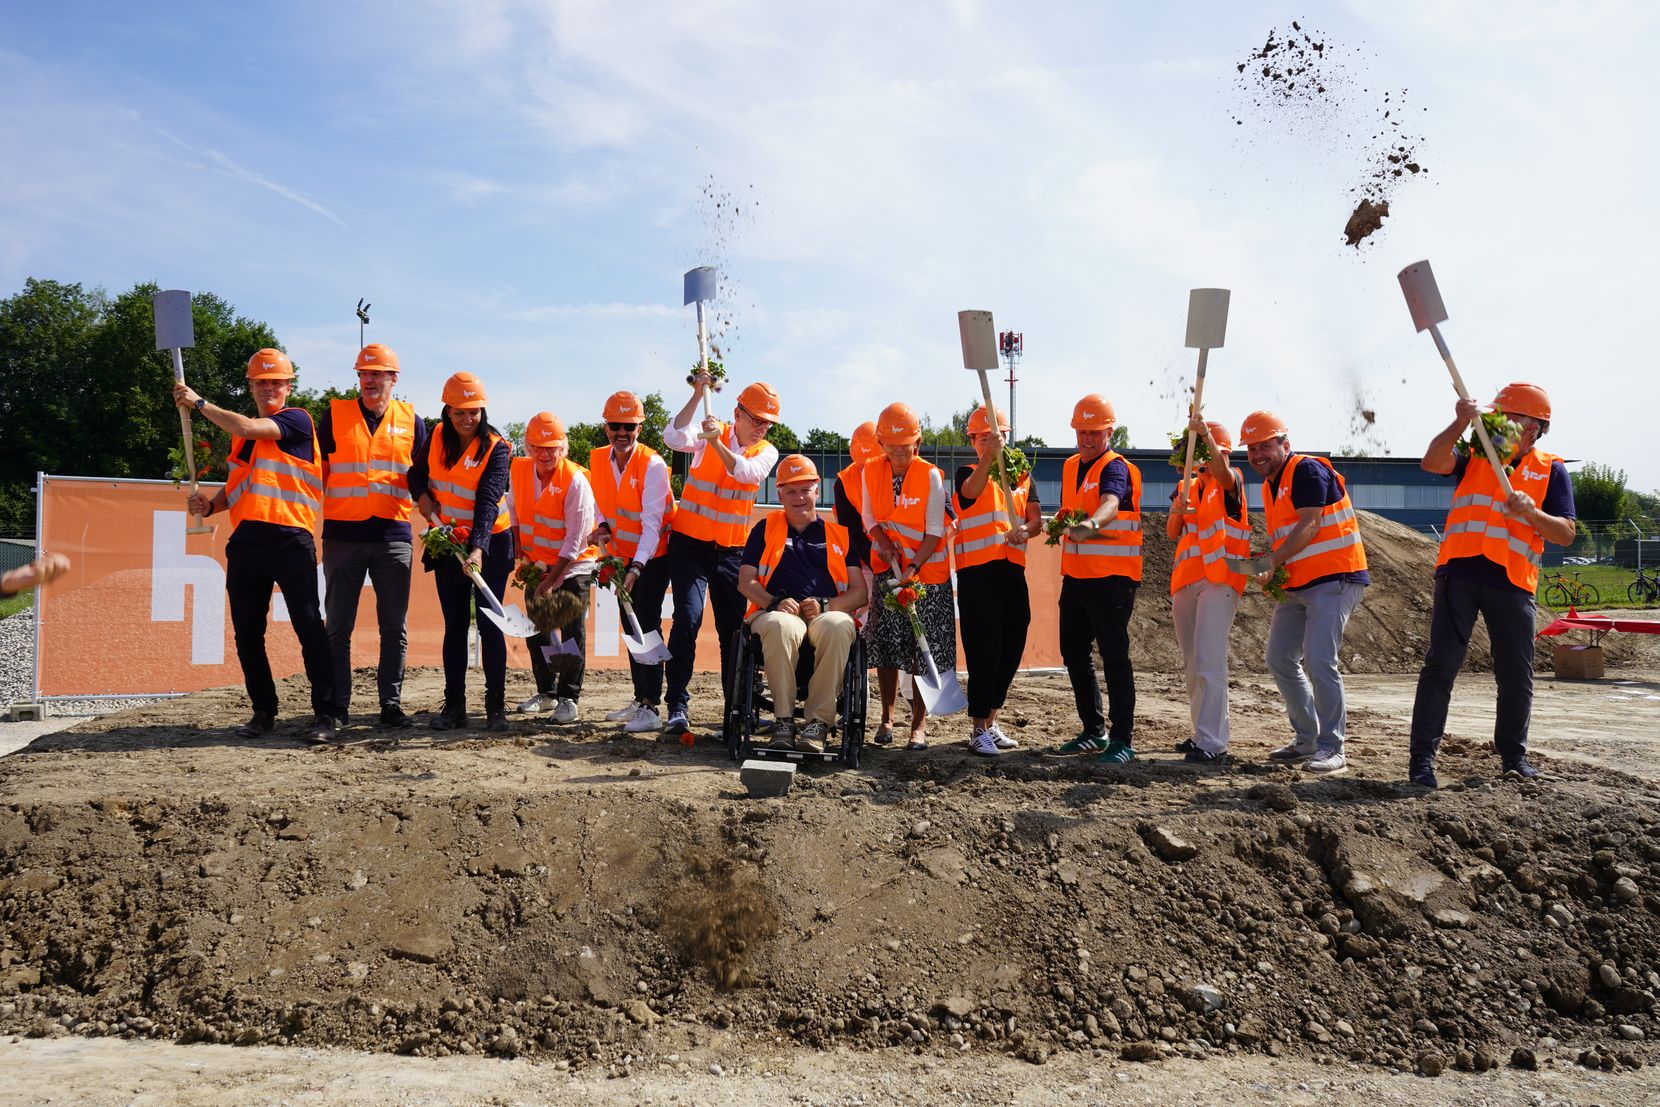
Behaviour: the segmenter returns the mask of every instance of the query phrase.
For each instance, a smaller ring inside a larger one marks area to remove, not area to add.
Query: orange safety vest
[[[836,474],[840,481],[854,510],[862,514],[863,510],[863,496],[862,479],[863,463],[854,462]]]
[[[441,522],[471,526],[474,516],[477,491],[488,458],[502,440],[498,435],[490,434],[484,448],[482,460],[473,460],[477,445],[476,439],[461,455],[453,468],[445,465],[443,459],[442,434],[434,432],[429,441],[429,488],[438,508]],[[507,494],[503,494],[491,530],[492,535],[508,530],[511,525],[507,507]]]
[[[764,546],[757,569],[757,581],[764,589],[780,561],[789,535],[787,513],[781,509],[766,518],[764,534]],[[838,595],[846,592],[849,586],[848,556],[850,547],[848,528],[823,519],[825,529],[827,569],[834,583]],[[762,609],[751,600],[745,615],[746,620]]]
[[[1504,493],[1486,459],[1478,455],[1471,458],[1455,492],[1447,519],[1437,562],[1438,566],[1455,558],[1484,557],[1504,567],[1509,582],[1531,594],[1536,590],[1544,543],[1543,536],[1524,521],[1503,513]],[[1535,449],[1515,464],[1511,477],[1511,487],[1528,495],[1539,506],[1548,490],[1552,464],[1561,458]]]
[[[673,519],[672,529],[691,538],[730,548],[744,545],[753,507],[761,485],[739,482],[727,471],[719,453],[707,443],[701,458],[692,468],[685,480],[679,505]],[[767,444],[764,439],[740,452],[735,443],[735,431],[732,424],[722,424],[722,437],[728,448],[746,458],[754,457],[765,449]]]
[[[534,459],[523,457],[512,459],[510,467],[510,487],[517,524],[520,555],[539,564],[548,565],[557,560],[567,537],[565,517],[565,498],[574,480],[587,478],[586,471],[567,457],[558,464],[538,496],[535,491]],[[576,554],[575,561],[591,560],[599,555],[598,546],[590,545]]]
[[[374,517],[407,523],[414,508],[407,477],[413,461],[414,423],[417,417],[411,404],[393,399],[371,436],[358,399],[332,399],[330,408],[335,450],[326,459],[324,516],[325,520],[362,521]]]
[[[886,526],[890,536],[907,555],[906,560],[914,562],[924,540],[931,473],[939,471],[936,466],[919,458],[913,459],[904,476],[898,504],[893,494],[893,475],[890,461],[884,456],[865,462],[863,477],[870,500],[868,505],[870,513],[877,523]],[[949,577],[949,534],[942,535],[935,551],[915,572],[923,584],[943,584]],[[873,571],[880,573],[891,568],[872,546],[871,563]]]
[[[312,434],[312,461],[305,461],[283,451],[275,439],[247,439],[232,436],[226,498],[233,527],[245,521],[260,521],[316,532],[321,516],[324,492],[319,447],[313,425]],[[252,450],[248,462],[241,459],[244,443],[252,441]]]
[[[645,477],[651,462],[660,456],[649,447],[637,443],[619,479],[611,459],[612,446],[596,448],[590,455],[589,480],[600,512],[610,523],[612,537],[608,545],[608,552],[629,562],[634,561],[638,545],[643,535],[643,494]],[[645,560],[662,555],[666,551],[676,509],[672,489],[665,492],[666,500],[656,549]]]
[[[1104,527],[1102,536],[1081,541],[1063,538],[1061,564],[1062,576],[1083,579],[1095,579],[1120,576],[1140,582],[1143,568],[1141,522],[1142,481],[1138,467],[1124,458],[1131,480],[1131,508],[1121,502],[1117,515]],[[1109,449],[1091,466],[1081,487],[1077,478],[1081,455],[1072,455],[1064,464],[1061,493],[1061,510],[1079,510],[1091,515],[1101,504],[1100,478],[1106,466],[1122,456]]]
[[[1198,475],[1199,503],[1195,511],[1185,516],[1175,552],[1171,578],[1171,594],[1202,580],[1228,584],[1242,594],[1248,581],[1245,575],[1231,571],[1226,564],[1226,558],[1249,559],[1251,530],[1242,473],[1233,469],[1240,502],[1238,516],[1230,517],[1226,513],[1225,490],[1207,471]]]
[[[1296,588],[1322,577],[1365,570],[1367,563],[1356,516],[1344,479],[1325,457],[1313,457],[1335,474],[1343,493],[1340,500],[1323,508],[1319,520],[1319,528],[1308,545],[1285,564],[1288,576],[1285,588]],[[1296,465],[1307,455],[1292,454],[1282,469],[1278,494],[1271,493],[1272,483],[1265,480],[1262,489],[1266,524],[1273,548],[1278,549],[1298,522],[1298,512],[1290,503]]]
[[[952,553],[957,571],[1003,559],[1024,567],[1026,563],[1025,548],[1007,545],[1007,536],[1011,531],[1001,486],[996,479],[989,478],[980,496],[965,508],[958,494],[953,493],[953,503],[957,517],[956,529],[952,539]],[[1011,510],[1017,523],[1024,523],[1031,485],[1029,473],[1010,493]]]

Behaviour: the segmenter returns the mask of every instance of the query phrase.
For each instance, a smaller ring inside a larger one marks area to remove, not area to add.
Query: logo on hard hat
[[[463,398],[469,398],[477,394],[472,390],[463,388]]]
[[[364,353],[363,358],[364,361],[372,361],[376,360],[376,355]]]

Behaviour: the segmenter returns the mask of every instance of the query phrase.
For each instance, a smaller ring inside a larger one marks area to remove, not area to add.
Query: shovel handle
[[[643,641],[643,633],[641,627],[633,610],[632,605],[619,599],[619,607],[623,613],[631,633],[631,637],[636,641]]]
[[[465,572],[496,614],[505,616],[505,612],[501,604],[479,572],[467,565],[466,560],[456,555],[462,562]]]
[[[1191,489],[1188,483],[1192,477],[1196,441],[1196,436],[1190,427],[1188,431],[1181,489],[1184,500],[1191,500]],[[1201,347],[1199,351],[1194,398],[1190,414],[1196,417],[1202,409],[1202,395],[1206,374],[1208,354],[1208,348]]]
[[[1474,422],[1477,435],[1495,475],[1506,496],[1511,495],[1512,487],[1479,413]],[[1448,347],[1440,333],[1437,324],[1431,324],[1429,330],[1439,352],[1448,368],[1457,393],[1461,399],[1469,400],[1470,396]]]
[[[697,300],[695,305],[700,361],[700,371],[707,372],[708,366],[708,343],[706,323],[703,300]],[[702,396],[702,406],[703,416],[706,421],[710,416],[709,388],[705,387]]]
[[[199,492],[196,466],[194,460],[194,447],[191,416],[182,406],[179,413],[185,462],[189,475],[189,490],[192,497],[196,496]],[[182,351],[176,347],[169,350],[173,366],[176,383],[184,384],[184,376]],[[203,524],[200,517],[192,515],[191,530],[201,529]]]
[[[1011,531],[1024,524],[1015,519],[1008,475],[1000,454],[994,465],[1000,489],[1003,494],[1005,513]],[[987,414],[991,426],[995,426],[994,411],[987,370],[981,369],[977,371]]]

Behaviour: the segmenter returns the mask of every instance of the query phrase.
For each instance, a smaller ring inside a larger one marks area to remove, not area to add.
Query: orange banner
[[[41,483],[41,548],[69,556],[73,569],[42,592],[37,613],[39,695],[49,697],[187,692],[242,683],[226,601],[224,544],[232,529],[224,515],[210,520],[212,535],[188,535],[183,493],[167,481],[111,480],[46,476]],[[1033,618],[1023,666],[1050,667],[1060,664],[1055,631],[1059,552],[1036,543],[1028,554]],[[417,565],[408,609],[409,666],[441,666],[442,619],[432,578]],[[618,608],[611,592],[595,588],[588,614],[588,665],[593,668],[626,668]],[[303,669],[298,643],[287,626],[286,607],[276,595],[266,643],[273,672],[280,679]],[[373,665],[379,651],[372,589],[365,586],[353,639],[354,665]],[[697,669],[713,671],[719,659],[711,614],[699,632]],[[508,638],[510,665],[528,669],[528,654],[523,640]],[[671,604],[665,600],[663,633],[667,637]],[[502,602],[523,604],[516,588]],[[318,567],[319,597],[324,582]]]

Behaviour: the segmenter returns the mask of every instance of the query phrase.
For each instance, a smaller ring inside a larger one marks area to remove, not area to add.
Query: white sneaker
[[[971,752],[976,755],[996,757],[1001,754],[995,736],[990,729],[975,732],[970,742]]]
[[[1020,748],[1018,741],[1005,733],[997,723],[993,723],[987,728],[987,732],[991,734],[998,750],[1011,750]]]
[[[648,731],[655,731],[661,729],[661,719],[656,709],[648,705],[641,703],[625,724],[624,729],[626,733],[640,733]]]
[[[604,714],[604,720],[608,722],[623,722],[632,719],[639,709],[645,705],[637,699],[625,706]]]
[[[575,701],[567,698],[559,698],[553,712],[553,722],[560,724],[568,724],[578,720],[578,709]]]
[[[1274,750],[1268,754],[1270,760],[1283,762],[1302,760],[1314,757],[1318,751],[1312,746],[1303,746],[1294,741]]]
[[[538,693],[526,700],[517,708],[520,713],[539,713],[554,710],[555,706],[555,697],[549,694],[542,694]]]
[[[677,735],[690,730],[688,714],[685,710],[679,710],[671,713],[662,728],[664,732]]]
[[[1303,771],[1319,774],[1332,774],[1342,772],[1346,767],[1346,760],[1344,754],[1335,751],[1318,753],[1303,765]]]

